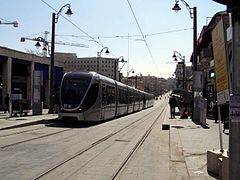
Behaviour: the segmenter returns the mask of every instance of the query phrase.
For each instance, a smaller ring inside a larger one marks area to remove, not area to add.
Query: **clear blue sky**
[[[63,0],[9,0],[1,2],[0,11],[0,18],[10,21],[18,21],[19,25],[17,29],[9,25],[0,25],[0,45],[25,52],[31,50],[36,50],[34,41],[19,42],[21,37],[26,37],[35,38],[40,36],[44,37],[43,31],[51,31],[52,12],[57,11],[64,5],[69,3],[74,14],[68,19],[77,26],[75,26],[68,22],[64,17],[60,16],[56,28],[56,41],[84,44],[89,46],[89,48],[76,47],[70,46],[56,45],[55,52],[63,52],[76,53],[78,57],[96,57],[98,52],[104,47],[108,47],[111,53],[107,56],[102,52],[102,57],[117,57],[124,56],[124,59],[129,61],[129,69],[133,69],[138,74],[160,76],[165,78],[171,77],[175,69],[175,65],[172,58],[173,52],[177,51],[186,57],[188,62],[192,52],[193,43],[192,28],[192,20],[186,7],[180,1],[179,4],[182,10],[177,13],[171,10],[175,3],[175,0],[103,0],[71,0],[67,1]],[[190,7],[197,6],[198,35],[203,26],[210,21],[210,17],[220,11],[226,10],[225,6],[216,3],[211,0],[193,1],[195,0],[186,0]],[[128,2],[129,1],[134,12],[141,30],[147,41],[148,49],[144,42]],[[122,70],[125,76],[127,71],[127,63]],[[67,8],[66,7],[62,13],[63,16]],[[99,42],[94,42],[92,38]],[[47,5],[48,3],[52,8]]]

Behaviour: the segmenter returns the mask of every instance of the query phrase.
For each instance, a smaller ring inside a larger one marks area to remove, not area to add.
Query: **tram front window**
[[[74,108],[78,107],[82,100],[86,92],[90,82],[91,78],[92,77],[69,77],[71,78],[66,77],[63,82],[62,85],[61,94],[62,106],[65,108]]]

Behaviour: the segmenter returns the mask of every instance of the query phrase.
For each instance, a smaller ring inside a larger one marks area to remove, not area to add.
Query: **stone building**
[[[116,58],[110,58],[96,57],[92,57],[78,58],[76,54],[72,53],[56,53],[55,59],[60,62],[63,63],[64,63],[64,72],[73,71],[92,71],[97,72],[103,75],[113,79],[119,80],[118,63],[118,59]]]

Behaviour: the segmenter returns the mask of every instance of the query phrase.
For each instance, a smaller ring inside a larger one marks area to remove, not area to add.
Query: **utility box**
[[[221,153],[222,154],[220,150],[208,150],[207,153],[207,171],[217,176],[219,176],[219,158],[221,157]]]
[[[223,151],[225,152],[222,154],[222,159],[221,174],[221,179],[224,180],[229,180],[229,157],[227,151]]]

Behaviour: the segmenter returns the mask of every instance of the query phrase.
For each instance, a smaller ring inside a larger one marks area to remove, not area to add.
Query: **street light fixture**
[[[18,27],[18,22],[17,21],[9,22],[4,22],[0,21],[0,25],[13,25],[13,27]]]
[[[52,13],[52,26],[51,43],[51,53],[50,76],[50,95],[49,112],[48,112],[49,114],[53,113],[54,103],[54,63],[55,45],[55,25],[58,21],[58,19],[62,11],[65,7],[69,7],[68,8],[65,14],[69,16],[71,16],[73,13],[70,8],[72,6],[69,4],[65,4],[58,12],[56,17],[56,12]]]
[[[105,53],[108,54],[110,53],[108,49],[108,47],[103,47],[101,51],[99,52],[97,52],[97,57],[101,57],[101,53],[104,52],[102,51],[106,49]]]
[[[132,72],[133,75],[135,73],[134,69],[130,69],[127,73],[127,77],[129,77],[129,73]]]
[[[51,55],[49,47],[49,43],[46,39],[46,38],[39,37],[35,38],[33,38],[21,37],[20,42],[25,42],[25,40],[28,40],[37,41],[35,45],[35,46],[37,49],[41,47],[41,43],[43,43],[43,49],[42,49],[44,53],[45,56],[47,56],[47,50],[50,56],[50,53]]]
[[[37,41],[37,44],[36,42],[35,46],[37,49],[41,47],[41,45],[39,41]]]
[[[185,87],[185,56],[182,56],[179,52],[175,51],[174,52],[174,53],[172,57],[175,59],[173,60],[177,62],[178,61],[178,57],[182,62],[181,61],[182,66],[182,87],[184,91]]]

